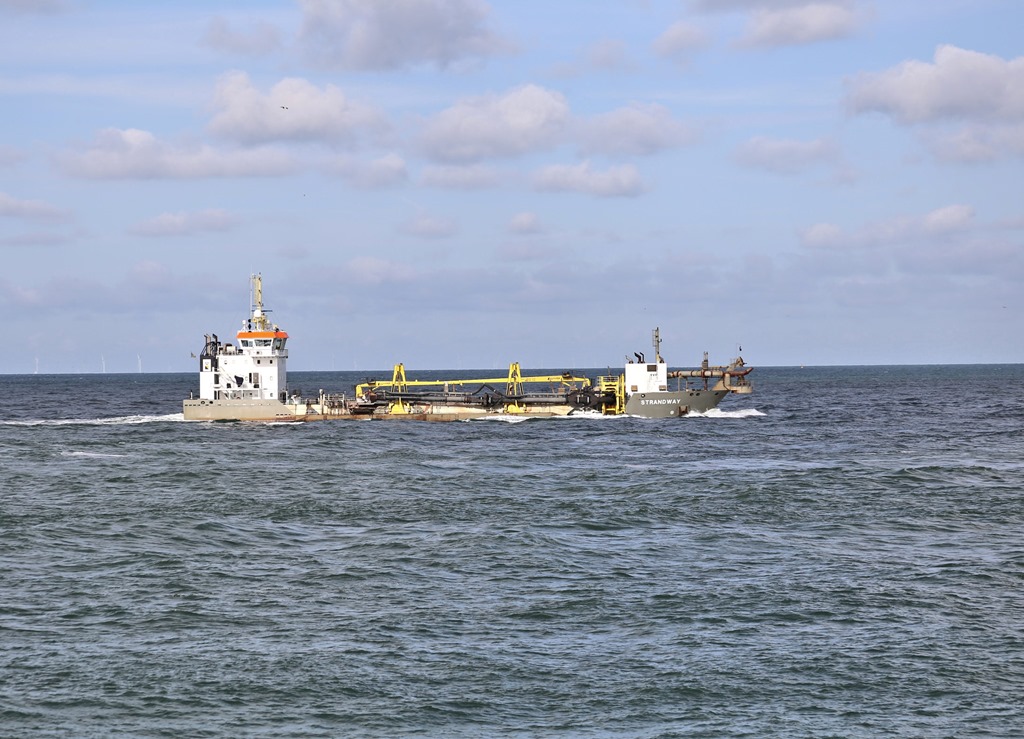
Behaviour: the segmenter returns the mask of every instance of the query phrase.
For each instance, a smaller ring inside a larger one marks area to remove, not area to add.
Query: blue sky
[[[733,356],[739,346],[754,365],[1024,362],[1024,35],[1024,4],[1011,0],[601,0],[551,2],[479,0],[322,0],[146,3],[78,0],[0,0],[0,300],[8,339],[0,373],[136,371],[191,371],[205,332],[231,337],[248,309],[248,275],[261,271],[275,320],[289,332],[292,369],[383,369],[400,360],[411,368],[612,366],[649,345],[651,327],[660,326],[667,360],[676,366]]]

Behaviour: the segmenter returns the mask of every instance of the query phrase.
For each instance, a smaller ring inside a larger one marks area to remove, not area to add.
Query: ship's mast
[[[262,291],[262,278],[260,273],[251,276],[251,314],[252,330],[261,331],[266,331],[269,327],[269,322],[266,316],[263,308]]]
[[[656,362],[661,363],[664,361],[660,354],[660,347],[661,341],[659,328],[655,328],[652,333],[653,346],[655,351],[655,356]]]

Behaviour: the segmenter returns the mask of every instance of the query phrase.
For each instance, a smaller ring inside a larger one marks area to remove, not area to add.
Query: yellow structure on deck
[[[545,375],[523,376],[519,362],[515,362],[510,365],[507,377],[491,378],[475,378],[447,380],[408,380],[403,363],[394,364],[392,379],[390,383],[372,380],[355,386],[356,397],[365,397],[374,390],[381,389],[397,393],[406,393],[412,388],[425,388],[434,387],[443,388],[444,392],[458,392],[466,385],[504,384],[506,397],[510,400],[503,406],[506,413],[523,413],[526,408],[519,402],[524,393],[524,386],[530,384],[541,384],[556,385],[564,391],[587,388],[592,384],[588,377],[577,377],[568,372],[558,375]],[[408,403],[402,398],[397,398],[390,403],[388,410],[391,415],[402,415],[412,413]]]

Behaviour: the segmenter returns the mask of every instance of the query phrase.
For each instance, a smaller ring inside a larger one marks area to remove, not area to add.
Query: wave
[[[75,451],[61,451],[60,456],[71,457],[96,458],[125,458],[130,455],[125,454],[103,453],[97,452]]]
[[[688,414],[687,417],[702,418],[738,418],[763,417],[767,414],[756,409],[723,410],[719,408],[713,408],[703,413],[693,412]]]
[[[493,414],[466,419],[467,422],[487,420],[509,423],[519,423],[533,420],[540,421],[595,421],[616,422],[631,418],[643,420],[664,420],[662,419],[650,419],[642,416],[624,415],[608,415],[594,411],[584,411],[565,415],[543,416],[526,416]],[[766,416],[767,414],[756,409],[723,410],[718,408],[714,408],[704,413],[692,412],[680,418],[737,419]]]
[[[0,421],[0,425],[9,426],[62,426],[85,425],[102,426],[115,425],[133,425],[151,423],[176,422],[184,422],[183,412],[163,415],[134,415],[104,418],[80,419],[42,419],[8,420]]]

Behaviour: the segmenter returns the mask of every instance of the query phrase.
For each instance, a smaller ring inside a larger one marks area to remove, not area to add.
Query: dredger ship
[[[398,419],[436,421],[468,420],[491,417],[555,417],[582,413],[660,418],[679,417],[712,409],[729,393],[746,394],[753,392],[747,376],[752,370],[739,356],[726,366],[710,366],[706,351],[700,368],[671,370],[661,355],[660,330],[653,329],[653,361],[638,353],[624,364],[623,373],[588,378],[569,372],[553,375],[523,375],[519,363],[512,363],[505,377],[435,380],[408,379],[403,364],[395,364],[391,379],[368,380],[355,386],[353,394],[319,392],[316,397],[305,397],[289,390],[287,382],[288,334],[270,320],[263,304],[262,275],[251,276],[250,314],[236,335],[237,344],[220,341],[215,333],[207,335],[199,359],[199,394],[182,402],[186,420],[227,421],[301,421],[347,419]]]

